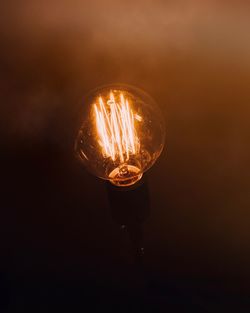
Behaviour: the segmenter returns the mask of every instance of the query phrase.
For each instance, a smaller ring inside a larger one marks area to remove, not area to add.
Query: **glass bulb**
[[[139,180],[142,176],[155,162],[161,153],[163,149],[165,137],[165,129],[163,116],[154,100],[147,94],[143,91],[135,87],[116,84],[118,85],[107,85],[98,88],[89,93],[84,104],[84,113],[81,127],[78,133],[75,144],[75,151],[80,159],[91,173],[103,179],[108,180],[116,186],[128,186],[133,184]]]

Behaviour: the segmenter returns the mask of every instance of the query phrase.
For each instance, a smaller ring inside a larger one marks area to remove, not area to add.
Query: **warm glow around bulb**
[[[104,100],[101,96],[98,99],[98,104],[94,104],[95,118],[96,128],[98,136],[98,142],[101,148],[103,156],[111,158],[114,161],[118,161],[122,164],[128,161],[131,155],[139,154],[140,144],[135,125],[135,120],[142,121],[142,117],[134,113],[128,101],[121,92],[117,100],[111,90],[108,100]]]

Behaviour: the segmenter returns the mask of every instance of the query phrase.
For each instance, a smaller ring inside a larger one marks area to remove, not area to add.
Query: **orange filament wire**
[[[130,159],[130,155],[134,155],[139,152],[140,143],[135,128],[135,119],[141,121],[141,117],[133,113],[128,101],[121,92],[119,101],[116,101],[114,94],[110,91],[110,96],[105,104],[101,96],[98,98],[98,104],[94,104],[96,126],[98,135],[98,140],[100,147],[101,145],[102,152],[105,157],[110,157],[114,161],[119,160],[122,164]]]

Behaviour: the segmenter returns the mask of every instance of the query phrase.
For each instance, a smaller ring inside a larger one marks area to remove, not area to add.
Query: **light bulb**
[[[75,144],[75,151],[80,159],[91,173],[103,179],[108,180],[116,186],[128,186],[133,184],[139,180],[142,176],[155,162],[161,153],[163,149],[165,137],[165,129],[163,116],[154,100],[147,94],[141,90],[135,87],[124,85],[117,84],[100,87],[89,93],[84,103],[84,111],[82,124],[77,136]]]

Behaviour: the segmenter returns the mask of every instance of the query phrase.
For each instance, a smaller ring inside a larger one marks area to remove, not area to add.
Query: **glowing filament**
[[[116,101],[112,91],[106,104],[100,96],[97,104],[94,104],[95,116],[99,145],[101,146],[102,152],[105,157],[110,157],[114,161],[118,159],[121,163],[123,163],[129,160],[130,155],[134,155],[139,152],[139,140],[135,128],[135,119],[141,122],[141,118],[138,114],[134,114],[127,100],[121,92],[119,102]]]

